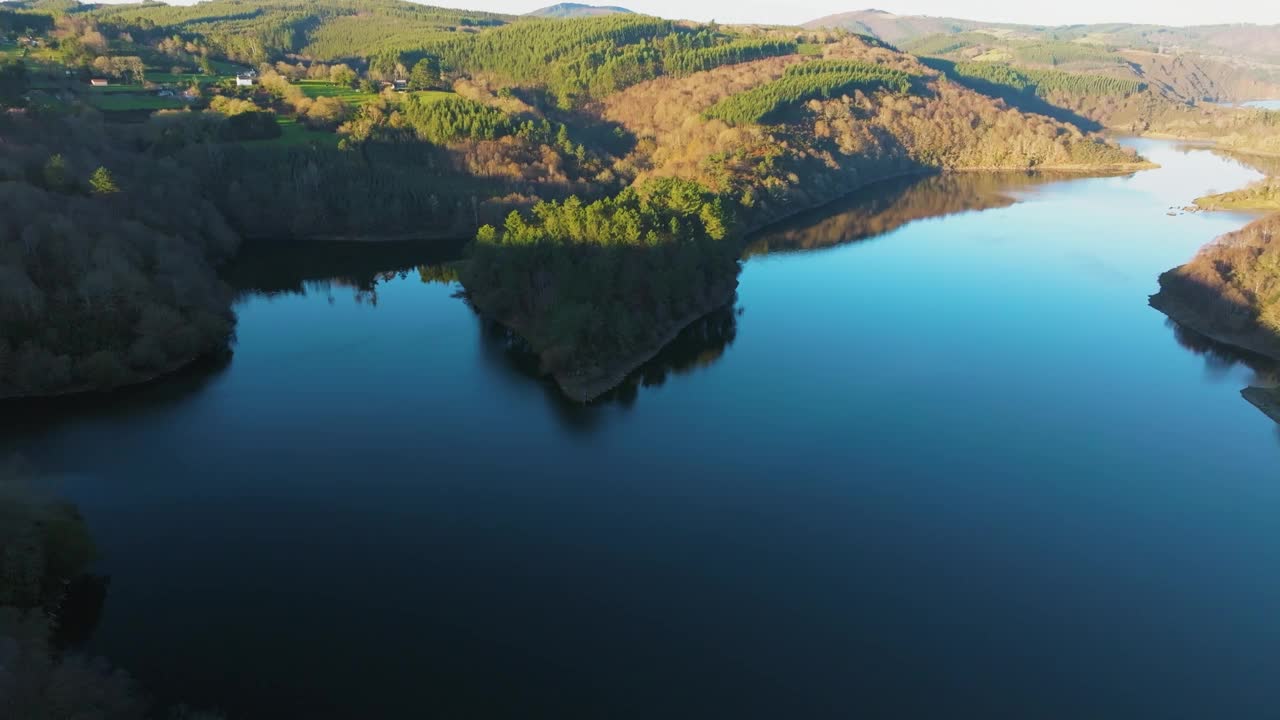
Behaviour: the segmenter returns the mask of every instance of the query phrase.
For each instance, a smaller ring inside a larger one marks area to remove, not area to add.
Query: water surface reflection
[[[240,299],[252,296],[301,295],[324,293],[332,297],[334,290],[339,288],[351,290],[357,301],[376,305],[378,301],[377,288],[379,283],[418,272],[424,281],[454,279],[443,267],[461,256],[466,243],[461,240],[362,243],[358,242],[334,242],[299,244],[286,242],[252,241],[246,242],[236,260],[224,269],[222,277],[238,291]]]
[[[1280,383],[1280,363],[1263,355],[1216,341],[1168,318],[1165,325],[1171,329],[1178,344],[1185,349],[1203,358],[1207,377],[1228,379],[1237,368],[1247,369],[1251,374],[1248,378],[1248,384],[1256,386],[1272,386]]]
[[[956,173],[892,180],[865,188],[836,203],[800,215],[789,221],[755,234],[751,239],[745,255],[749,257],[770,253],[814,250],[870,238],[885,234],[914,221],[947,216],[959,213],[1011,206],[1017,202],[1017,192],[1033,187],[1067,179],[1072,176],[1056,173],[1008,172],[1004,173]]]

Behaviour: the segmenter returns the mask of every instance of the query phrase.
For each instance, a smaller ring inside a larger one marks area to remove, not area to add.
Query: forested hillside
[[[1094,172],[1139,166],[1135,157],[1062,120],[1007,104],[872,38],[833,32],[696,25],[630,14],[563,20],[519,18],[441,9],[388,0],[214,0],[194,6],[137,5],[71,7],[33,15],[37,29],[8,30],[10,127],[10,193],[25,193],[5,239],[9,272],[3,394],[44,393],[127,384],[226,346],[231,330],[225,290],[212,271],[240,236],[298,240],[476,236],[475,247],[459,274],[473,306],[517,332],[580,398],[595,395],[694,318],[727,301],[734,289],[743,233],[890,176],[967,169],[1063,169]],[[1134,89],[1122,81],[1010,70],[1023,95],[1032,87],[1124,94]],[[61,208],[74,216],[56,243],[29,241]],[[81,218],[107,217],[96,228],[129,223],[136,231],[70,231]],[[76,182],[52,183],[63,165]]]
[[[187,170],[118,148],[99,120],[68,118],[32,122],[20,117],[0,120],[0,248],[0,397],[111,387],[149,379],[209,353],[225,349],[233,330],[229,291],[216,277],[212,264],[235,253],[239,240],[214,206],[203,197],[199,181]]]
[[[957,62],[977,61],[1104,75],[1147,83],[1169,97],[1189,101],[1232,102],[1280,95],[1280,26],[1225,25],[1178,28],[1150,25],[1111,24],[1047,27],[893,14],[872,10],[825,17],[805,24],[809,29],[844,29],[876,35],[916,55],[943,58]]]
[[[402,52],[419,48],[425,41],[503,23],[510,17],[464,10],[445,9],[394,0],[252,0],[209,0],[191,5],[170,5],[155,3],[92,6],[78,14],[101,25],[107,33],[114,29],[127,32],[136,42],[152,42],[175,36],[207,48],[210,54],[239,62],[254,64],[297,54],[320,61],[368,57],[387,50]]]

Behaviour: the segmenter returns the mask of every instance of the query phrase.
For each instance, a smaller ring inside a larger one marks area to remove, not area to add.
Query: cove
[[[929,178],[883,185],[754,237],[734,304],[696,323],[620,389],[591,406],[567,402],[507,334],[477,319],[439,266],[448,256],[409,246],[293,264],[269,253],[237,271],[239,328],[234,357],[132,393],[6,414],[0,447],[57,474],[92,526],[111,585],[88,650],[113,659],[159,696],[247,719],[289,717],[751,717],[946,716],[1062,718],[1251,717],[1280,703],[1280,522],[1277,430],[1237,392],[1275,370],[1177,329],[1146,304],[1160,274],[1249,217],[1170,210],[1260,177],[1245,165],[1205,150],[1140,140],[1132,143],[1162,168],[1124,177],[1067,180],[1008,175]]]

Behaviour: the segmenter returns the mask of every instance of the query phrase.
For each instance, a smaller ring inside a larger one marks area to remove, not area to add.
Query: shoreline
[[[1183,327],[1187,328],[1217,343],[1262,356],[1280,363],[1280,344],[1266,342],[1257,331],[1245,334],[1224,331],[1215,327],[1215,322],[1191,304],[1179,297],[1176,291],[1162,286],[1159,292],[1149,297],[1149,305]]]
[[[105,397],[120,393],[124,393],[144,388],[189,371],[203,363],[229,359],[235,354],[229,341],[227,346],[185,358],[162,369],[143,373],[138,377],[112,386],[104,387],[81,386],[52,393],[0,394],[0,407],[27,403],[46,402],[51,403],[68,402],[97,397]]]

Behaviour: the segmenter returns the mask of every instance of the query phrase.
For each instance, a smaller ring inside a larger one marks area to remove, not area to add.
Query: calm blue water
[[[225,710],[231,718],[512,717],[772,717],[1267,718],[1280,706],[1280,450],[1275,426],[1237,395],[1256,373],[1182,337],[1145,303],[1159,275],[1247,217],[1166,213],[1202,194],[1244,186],[1257,173],[1208,152],[1143,141],[1136,144],[1164,168],[1130,177],[1047,183],[1000,180],[1021,201],[1010,206],[989,184],[886,189],[875,212],[839,207],[763,237],[768,247],[814,247],[896,226],[886,234],[821,250],[754,255],[745,264],[737,305],[690,332],[630,389],[587,409],[565,403],[455,297],[456,286],[424,283],[408,261],[379,269],[408,272],[325,283],[280,280],[304,292],[246,296],[239,306],[239,340],[233,361],[104,407],[29,418],[0,444],[59,474],[95,531],[112,584],[91,649],[128,668],[162,697]],[[906,224],[903,218],[988,206]]]

